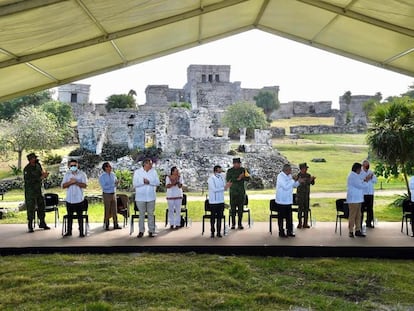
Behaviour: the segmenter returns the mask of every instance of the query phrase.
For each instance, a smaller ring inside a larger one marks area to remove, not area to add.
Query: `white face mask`
[[[71,166],[70,169],[72,172],[76,172],[77,171],[77,167],[75,166]]]

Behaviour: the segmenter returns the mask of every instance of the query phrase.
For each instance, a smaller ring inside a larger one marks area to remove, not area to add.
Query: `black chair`
[[[187,200],[187,195],[185,194],[183,194],[181,205],[181,214],[184,214],[184,216],[182,216],[184,220],[184,226],[186,226],[187,228],[188,222],[188,217]],[[165,211],[165,226],[169,225],[168,224],[168,206]]]
[[[243,207],[243,213],[248,213],[248,223],[249,229],[251,226],[251,219],[250,208],[248,206],[248,195],[246,195]],[[229,218],[228,222],[230,227],[231,217],[232,217],[231,208],[229,214]]]
[[[402,213],[401,228],[401,232],[403,232],[403,228],[404,224],[405,221],[406,229],[406,234],[409,235],[408,223],[408,219],[410,219],[410,223],[412,223],[414,214],[414,203],[409,199],[404,199],[402,206]],[[414,235],[414,232],[411,233]]]
[[[209,204],[209,200],[207,199],[206,198],[204,205],[204,209],[205,213],[204,214],[202,217],[202,235],[204,234],[205,228],[205,220],[207,219],[211,219],[211,209]],[[225,226],[226,222],[224,212],[222,217],[223,223],[223,231],[225,231]]]
[[[337,210],[336,218],[335,233],[337,232],[338,222],[339,219],[340,236],[341,234],[341,220],[344,219],[348,219],[349,217],[349,207],[347,203],[346,204],[346,199],[337,199],[336,202],[336,212]]]
[[[272,225],[273,219],[278,219],[279,217],[279,207],[275,200],[276,199],[271,199],[269,202],[270,215],[269,216],[269,230],[271,235],[272,233]]]
[[[116,195],[117,203],[117,214],[119,214],[123,216],[123,227],[125,228],[128,224],[128,219],[130,214],[129,209],[129,199],[128,195],[124,194],[118,194]]]
[[[134,214],[130,216],[130,236],[134,231],[134,219],[139,219],[140,217],[139,210],[137,206],[135,199],[134,202]],[[145,214],[145,219],[149,220],[148,219],[148,214]],[[155,213],[154,215],[154,224],[155,222]]]
[[[52,193],[46,193],[44,194],[45,206],[45,213],[50,212],[54,212],[55,214],[55,227],[57,227],[57,223],[59,222],[59,211],[58,207],[59,203],[59,198],[58,194]]]
[[[295,193],[293,193],[292,208],[292,212],[300,213],[299,212],[299,210],[297,200],[297,194]],[[310,205],[309,208],[309,221],[310,221],[309,225],[312,226],[312,211]],[[302,217],[303,219],[303,216]],[[303,221],[302,222],[303,224]]]
[[[89,226],[88,207],[88,200],[84,198],[82,210],[82,214],[84,229],[84,235],[86,236],[88,232]],[[68,215],[64,215],[63,218],[62,232],[62,236],[64,236],[67,232],[67,226],[68,220],[70,216]],[[74,214],[71,216],[73,221],[73,219],[78,219],[78,215]]]

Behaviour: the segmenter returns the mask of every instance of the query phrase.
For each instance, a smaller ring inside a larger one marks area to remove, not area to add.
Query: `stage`
[[[269,234],[269,222],[255,222],[250,229],[246,226],[244,230],[231,230],[222,238],[210,238],[210,224],[206,222],[206,230],[202,236],[202,222],[192,222],[191,226],[173,230],[161,223],[157,223],[157,236],[151,239],[146,232],[143,238],[137,238],[137,222],[135,222],[135,230],[130,236],[130,227],[126,227],[121,230],[104,231],[102,224],[90,223],[88,234],[85,238],[79,238],[76,220],[73,227],[73,237],[62,237],[62,229],[60,224],[56,228],[52,225],[50,231],[36,228],[34,233],[27,233],[27,226],[22,224],[0,224],[0,255],[13,255],[35,253],[43,254],[50,253],[133,253],[140,252],[169,253],[184,253],[189,252],[231,255],[274,256],[305,257],[346,257],[414,259],[414,240],[411,236],[411,227],[408,235],[401,231],[401,222],[381,222],[373,229],[367,229],[365,238],[358,237],[352,238],[348,237],[347,221],[342,223],[342,235],[335,233],[335,222],[320,222],[310,229],[295,229],[296,237],[282,238],[278,237],[277,222],[273,222],[273,234]]]

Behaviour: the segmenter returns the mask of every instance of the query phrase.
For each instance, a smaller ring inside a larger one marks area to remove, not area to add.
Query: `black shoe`
[[[139,232],[139,235],[138,233],[137,238],[142,238],[144,234],[143,232]]]
[[[34,233],[34,229],[33,228],[29,228],[28,231],[28,233]]]
[[[238,228],[239,230],[243,230],[245,228],[241,225],[239,225]]]
[[[279,237],[285,238],[288,236],[283,232],[279,232]]]
[[[72,236],[72,233],[70,232],[66,232],[64,235],[64,237],[67,237]]]
[[[232,225],[231,228],[231,230],[234,230],[235,229],[235,225]]]
[[[45,230],[50,230],[50,227],[47,226],[45,222],[44,224],[40,224],[39,227],[40,228],[44,229]]]
[[[150,232],[149,235],[150,238],[152,238],[156,236],[156,234],[152,232]]]
[[[85,236],[86,235],[82,233],[78,236],[81,238],[84,238]]]
[[[113,229],[121,229],[123,228],[118,225],[117,225],[113,227],[115,228]]]
[[[355,236],[360,237],[366,237],[366,235],[362,233],[362,232],[358,230],[358,231],[355,232]]]
[[[218,238],[222,238],[222,236],[219,232],[217,235]]]
[[[367,224],[366,227],[369,228],[375,228],[375,226],[371,224]]]
[[[349,236],[350,238],[354,238],[354,233],[353,232],[349,232]]]
[[[287,235],[290,237],[295,237],[295,233],[291,232],[287,232],[289,233]]]
[[[171,224],[170,229],[173,230],[174,228],[173,224],[172,226]]]
[[[214,233],[211,233],[210,238],[214,238],[215,237]]]

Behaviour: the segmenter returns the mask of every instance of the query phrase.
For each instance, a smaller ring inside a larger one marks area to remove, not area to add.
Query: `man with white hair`
[[[370,177],[366,184],[364,191],[364,201],[362,205],[362,210],[361,225],[363,221],[363,211],[366,211],[367,214],[366,219],[366,228],[374,228],[374,216],[373,212],[374,198],[374,186],[377,182],[377,178],[372,170],[370,170],[370,163],[367,159],[362,162],[362,168],[360,174],[361,179],[364,180],[367,176]]]

